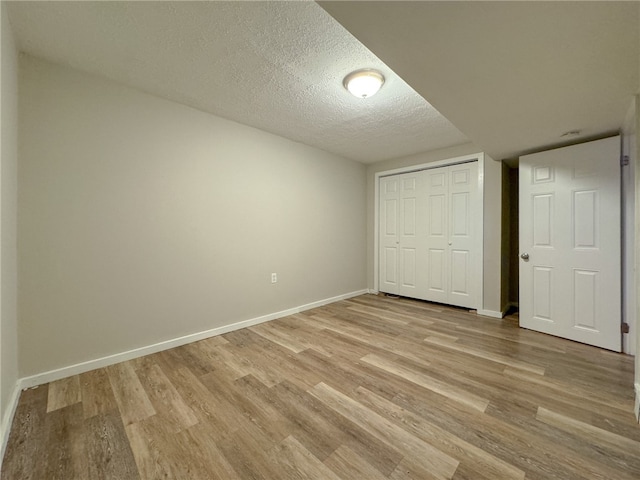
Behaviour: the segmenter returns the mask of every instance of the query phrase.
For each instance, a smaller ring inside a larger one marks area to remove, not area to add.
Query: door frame
[[[374,263],[373,270],[374,280],[372,293],[379,293],[379,192],[380,178],[399,174],[408,173],[477,161],[478,165],[477,191],[479,200],[482,206],[479,212],[479,223],[481,227],[479,232],[480,272],[480,276],[477,312],[483,315],[495,316],[494,312],[484,311],[484,187],[484,172],[485,156],[483,152],[478,153],[420,164],[383,171],[375,173],[374,180]]]
[[[636,261],[637,263],[635,220],[637,207],[635,201],[636,192],[637,144],[638,140],[635,135],[637,110],[635,98],[631,103],[621,130],[621,156],[628,158],[628,165],[621,165],[621,201],[622,219],[621,223],[622,231],[622,320],[629,324],[630,334],[623,334],[622,346],[624,354],[637,355],[637,350],[640,346],[637,342],[639,338],[637,331],[638,326],[637,305],[638,300],[635,273]]]

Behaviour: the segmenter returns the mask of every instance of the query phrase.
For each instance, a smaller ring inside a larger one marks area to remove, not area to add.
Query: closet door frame
[[[381,177],[455,165],[475,161],[478,163],[477,193],[479,202],[483,207],[477,212],[479,217],[478,222],[480,226],[480,231],[478,235],[479,244],[479,271],[480,279],[484,278],[484,159],[484,153],[474,154],[421,164],[385,171],[375,173],[374,184],[374,293],[379,293],[379,271],[380,267],[379,262],[380,249],[379,240],[379,217],[380,213],[379,208],[380,194],[379,190]],[[478,302],[477,309],[479,312],[484,311],[484,290],[483,281],[479,281]]]

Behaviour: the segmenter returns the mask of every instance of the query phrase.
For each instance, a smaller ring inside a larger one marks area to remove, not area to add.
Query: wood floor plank
[[[394,422],[399,426],[462,463],[470,466],[472,471],[479,476],[496,479],[524,479],[525,472],[473,445],[461,439],[455,435],[435,425],[383,398],[363,388],[359,388],[356,392],[357,396],[355,399],[368,408],[387,419]]]
[[[555,346],[549,345],[539,339],[536,341],[526,339],[519,335],[519,330],[507,329],[509,330],[502,329],[495,331],[474,327],[472,327],[461,325],[456,326],[456,331],[462,331],[476,335],[487,336],[497,339],[512,342],[518,345],[526,345],[563,354],[566,353],[566,347],[554,345]]]
[[[515,360],[507,356],[484,351],[456,344],[448,341],[444,342],[434,337],[427,337],[424,341],[443,345],[451,349],[464,353],[468,355],[485,359],[512,367],[516,368],[540,375],[544,375],[545,368],[540,366],[521,361]]]
[[[198,419],[200,424],[206,425],[207,430],[210,436],[214,439],[220,439],[237,429],[237,423],[234,418],[233,412],[226,411],[227,407],[226,403],[221,403],[217,397],[211,392],[191,370],[182,367],[178,369],[168,372],[168,376],[175,387],[180,393],[184,401],[191,409]],[[221,388],[226,388],[226,384]]]
[[[81,393],[79,379],[80,378],[76,375],[56,381],[50,383],[48,392],[47,413],[62,408],[81,402]]]
[[[254,368],[253,374],[259,378],[267,380],[262,382],[269,386],[273,386],[271,383],[272,379],[280,379],[277,383],[285,380],[296,382],[304,388],[311,387],[320,381],[321,377],[314,371],[301,365],[294,361],[294,357],[287,349],[256,334],[256,341],[252,348],[247,352],[243,352],[243,356],[251,360]]]
[[[114,411],[104,414],[91,415],[84,424],[88,465],[88,478],[95,480],[108,480],[112,479],[131,480],[136,480],[140,478],[133,454],[120,416]]]
[[[532,388],[546,388],[552,391],[556,396],[561,397],[565,394],[569,394],[577,398],[582,398],[596,404],[596,409],[609,408],[616,409],[626,413],[622,415],[627,416],[629,410],[632,408],[630,399],[621,399],[615,396],[593,389],[585,389],[574,384],[567,384],[567,382],[558,382],[546,377],[542,377],[536,374],[532,375],[527,372],[523,372],[519,369],[505,368],[504,375],[512,378],[525,381],[531,384]]]
[[[383,441],[391,442],[408,455],[412,456],[427,471],[444,478],[451,478],[459,463],[458,461],[393,424],[379,415],[368,409],[349,397],[321,382],[309,391],[310,393],[344,416]]]
[[[386,322],[394,324],[406,326],[415,318],[410,315],[395,313],[397,314],[387,314],[383,310],[373,307],[360,305],[354,302],[350,302],[350,304],[347,308],[351,311],[361,313],[368,314]]]
[[[278,344],[294,353],[299,353],[308,348],[308,347],[295,337],[295,334],[279,328],[274,324],[265,323],[251,328],[251,330],[266,339]]]
[[[249,363],[240,358],[235,357],[225,348],[230,342],[221,343],[208,341],[212,339],[206,339],[190,345],[190,349],[195,350],[197,355],[201,356],[213,367],[209,370],[223,370],[231,378],[240,378],[250,373]],[[191,365],[181,365],[187,368],[191,368]]]
[[[573,419],[567,416],[539,407],[536,415],[536,419],[542,422],[560,429],[566,432],[577,435],[582,438],[588,439],[594,443],[605,445],[611,449],[620,450],[629,455],[637,455],[640,451],[640,442],[629,439],[625,437]]]
[[[360,359],[363,361],[425,388],[433,391],[450,399],[461,403],[482,412],[485,410],[489,403],[487,399],[482,398],[472,393],[447,384],[418,371],[413,370],[386,359],[376,354],[370,354]]]
[[[396,467],[403,456],[397,449],[367,432],[353,422],[347,421],[338,413],[305,391],[301,391],[297,386],[285,381],[272,389],[289,413],[288,418],[299,426],[295,434],[302,443],[320,459],[324,459],[341,445],[346,446],[368,462],[374,468],[386,475],[390,474]]]
[[[486,413],[469,415],[461,411],[452,412],[449,405],[427,406],[418,398],[400,395],[392,400],[397,404],[423,417],[497,457],[508,460],[512,465],[526,472],[526,478],[574,479],[611,478],[630,480],[635,477],[625,469],[619,469],[616,477],[609,466],[598,463],[587,453],[592,449],[589,443],[574,443],[572,448],[559,442],[557,437],[548,432],[537,431],[532,424],[533,418],[529,421],[525,418],[518,419],[489,417]]]
[[[290,435],[286,438],[269,452],[270,457],[274,459],[278,467],[279,475],[286,478],[295,478],[313,480],[317,479],[330,480],[340,480],[340,478],[328,467],[312,454],[294,437]]]
[[[403,458],[403,459],[394,470],[389,477],[392,480],[442,480],[452,478],[444,476],[438,473],[429,471],[416,464],[411,458]]]
[[[283,440],[289,433],[291,427],[282,414],[274,408],[260,396],[260,386],[265,387],[260,381],[251,376],[247,376],[235,381],[232,388],[217,389],[216,396],[227,411],[235,421],[238,427],[241,425],[240,420],[248,420],[255,428],[260,430],[260,436],[264,437],[266,444],[276,444]],[[213,385],[213,374],[209,374],[202,379],[204,384],[209,387]],[[221,384],[216,382],[216,386]]]
[[[45,420],[46,442],[49,447],[46,451],[45,457],[41,459],[46,465],[43,477],[52,480],[81,480],[88,477],[89,466],[86,460],[86,445],[83,427],[83,411],[79,402],[72,405],[57,409],[47,414]]]
[[[173,425],[173,432],[177,433],[199,422],[191,408],[186,404],[174,386],[157,364],[154,364],[142,370],[138,376],[143,387],[155,411],[164,421]]]
[[[188,344],[181,347],[160,352],[154,356],[155,362],[166,372],[170,370],[183,367],[188,368],[197,375],[203,375],[210,372],[213,368],[213,366],[205,354],[199,348],[194,348],[194,344]]]
[[[96,415],[105,414],[117,410],[117,405],[109,379],[108,375],[103,368],[84,373],[79,376],[82,406],[83,406],[84,418],[88,419]]]
[[[637,480],[640,476],[640,427],[633,415],[634,358],[519,328],[516,315],[501,319],[483,317],[464,309],[414,300],[373,295],[362,295],[269,322],[107,367],[22,392],[10,432],[0,480],[98,479],[233,480],[292,480],[301,479],[382,480]]]
[[[39,480],[44,478],[44,469],[45,465],[42,459],[46,456],[48,448],[45,426],[45,422],[48,396],[48,385],[23,390],[15,414],[2,466],[1,479],[6,480],[22,479],[27,480]]]
[[[147,418],[156,413],[130,361],[106,367],[106,369],[114,395],[125,426]]]
[[[182,458],[189,460],[182,463],[188,463],[187,475],[189,479],[200,480],[243,480],[233,468],[221,452],[217,442],[208,432],[205,426],[198,424],[178,434],[178,443],[183,446],[183,450],[186,455]]]
[[[264,436],[260,430],[256,428],[248,421],[243,421],[241,416],[239,423],[239,428],[226,439],[219,443],[220,448],[226,460],[243,480],[267,480],[280,477],[276,466],[269,457],[268,453],[276,444]],[[237,448],[240,444],[244,448]]]
[[[178,479],[181,471],[180,466],[184,459],[180,458],[180,454],[175,446],[170,443],[176,437],[171,431],[164,428],[162,422],[156,422],[154,417],[148,417],[137,422],[126,425],[125,430],[138,470],[139,475],[142,480],[169,479]]]
[[[332,452],[330,456],[323,461],[333,472],[337,474],[339,478],[377,480],[386,480],[388,477],[384,475],[364,459],[346,445],[342,445]]]

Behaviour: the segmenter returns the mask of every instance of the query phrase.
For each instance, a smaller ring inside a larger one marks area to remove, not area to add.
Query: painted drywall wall
[[[501,310],[506,311],[510,302],[509,297],[509,286],[512,281],[511,276],[511,265],[510,250],[511,245],[514,240],[511,235],[510,221],[511,203],[512,199],[510,193],[511,188],[509,176],[510,169],[506,163],[502,163],[502,200],[501,223],[502,227],[501,248]]]
[[[640,320],[640,226],[640,112],[637,111],[640,104],[640,92],[635,98],[635,170],[635,267],[636,303],[636,345],[635,368],[636,409],[636,417],[640,415],[638,408],[640,400],[640,355],[637,354],[637,349],[640,348],[640,328],[638,328],[638,320]]]
[[[484,185],[485,201],[484,224],[485,235],[484,240],[484,265],[483,294],[484,309],[500,313],[500,272],[501,196],[501,164],[485,156],[485,172]],[[374,224],[375,200],[374,186],[376,173],[474,154],[481,152],[481,148],[471,143],[461,145],[372,164],[367,166],[367,281],[369,290],[374,288],[374,248],[375,228]]]
[[[16,249],[17,227],[16,223],[17,209],[17,156],[18,140],[17,131],[18,109],[18,73],[17,56],[4,2],[0,7],[1,33],[0,127],[1,131],[0,166],[0,347],[0,418],[2,422],[1,439],[9,426],[12,407],[12,400],[18,378],[17,321],[17,284]]]
[[[509,261],[508,290],[508,303],[517,306],[519,303],[519,224],[519,176],[518,168],[508,168],[508,177],[507,181],[509,186],[510,209],[509,216],[510,242],[508,255]]]
[[[502,269],[501,241],[502,235],[502,164],[485,155],[484,170],[484,257],[483,282],[484,310],[495,312],[503,312],[503,307],[501,301],[502,279],[501,273]]]
[[[636,255],[635,264],[636,308],[636,326],[640,321],[640,221],[640,111],[640,84],[638,93],[635,97],[635,114],[636,136],[635,182],[635,250]],[[640,355],[636,354],[635,359],[635,389],[636,393],[635,410],[636,419],[640,422]],[[640,328],[636,328],[636,349],[640,349]],[[640,7],[638,10],[638,24],[640,27]],[[638,63],[639,78],[640,80],[640,61]],[[640,34],[638,39],[640,47]]]
[[[366,288],[365,261],[365,165],[127,88],[115,83],[28,57],[20,58],[20,166],[19,175],[20,375],[27,376],[238,322]],[[272,272],[277,273],[278,283],[271,284]]]

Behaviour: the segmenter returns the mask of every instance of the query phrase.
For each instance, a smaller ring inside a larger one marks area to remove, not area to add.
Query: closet
[[[481,217],[476,213],[483,208],[478,201],[478,162],[465,163],[381,177],[379,181],[378,238],[379,266],[379,291],[409,297],[470,308],[480,308],[481,256],[479,237],[482,233]]]

